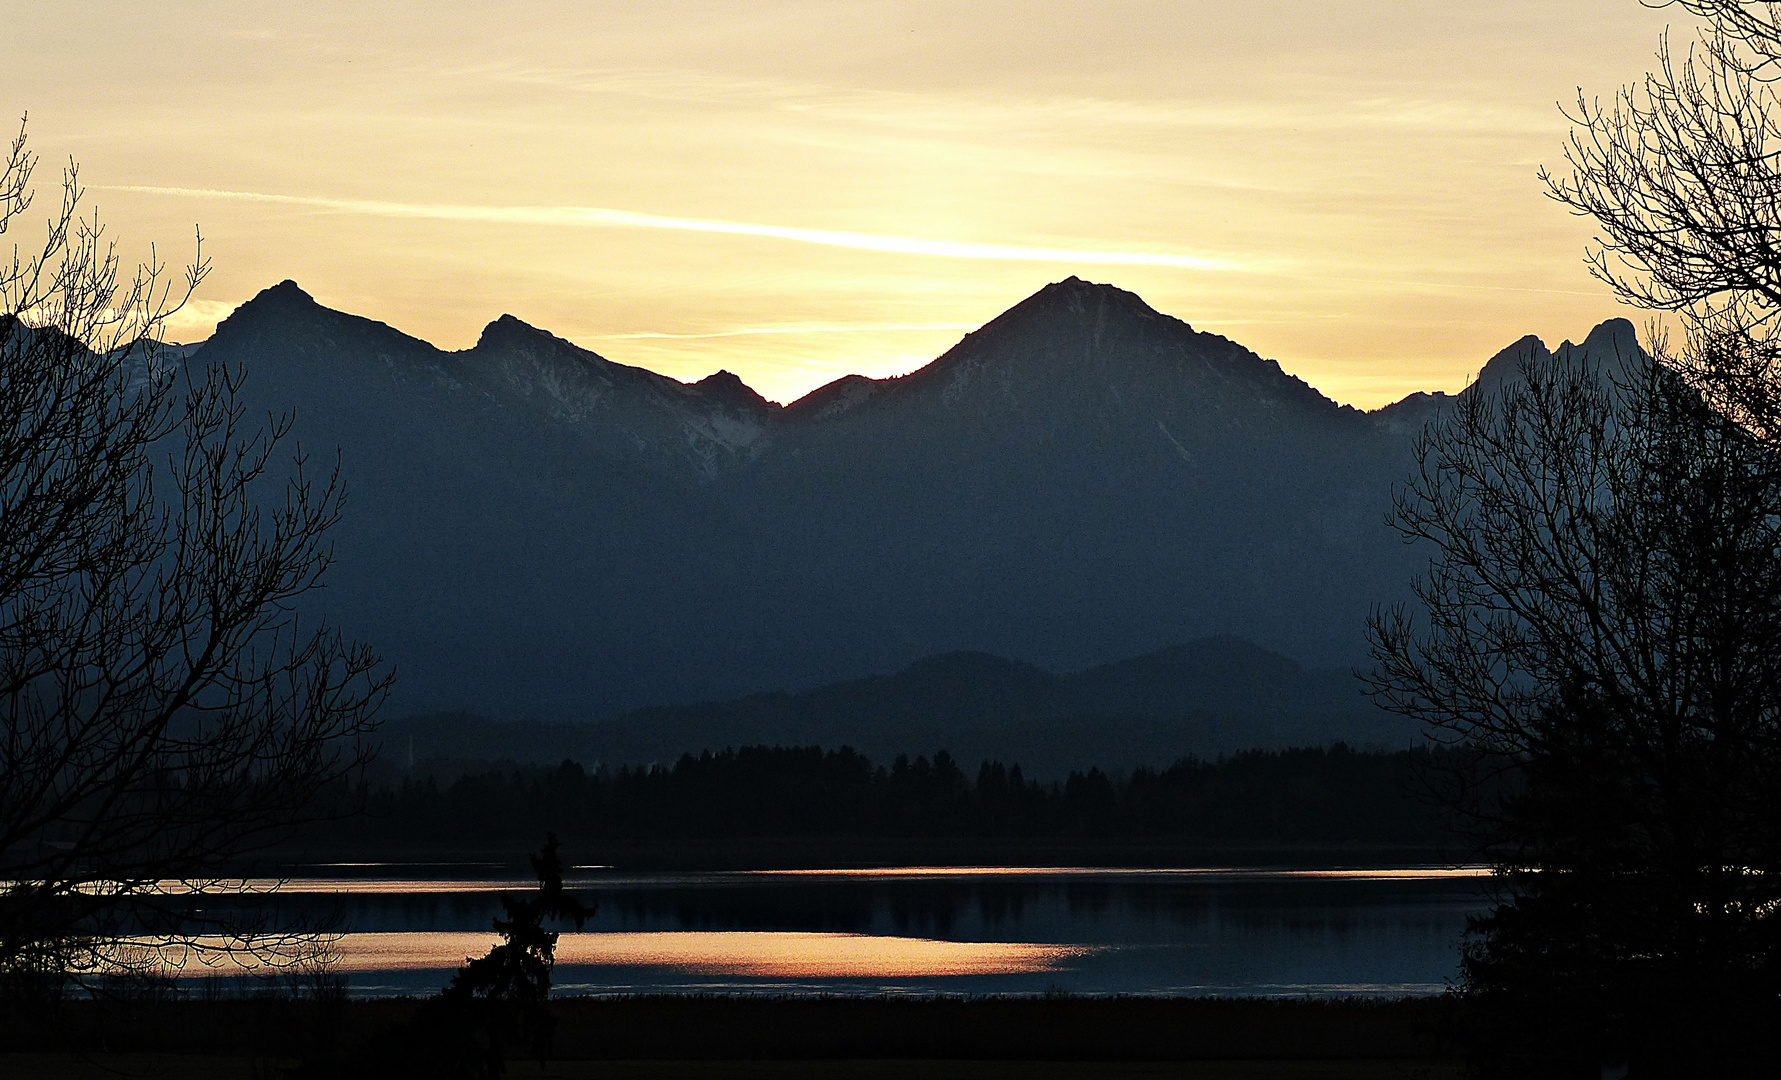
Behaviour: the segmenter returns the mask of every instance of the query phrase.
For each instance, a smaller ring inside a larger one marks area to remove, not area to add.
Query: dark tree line
[[[984,761],[971,773],[944,751],[878,766],[851,749],[748,747],[684,756],[674,764],[591,772],[577,764],[475,771],[443,784],[432,778],[412,778],[365,795],[365,814],[317,838],[394,847],[449,844],[508,845],[550,830],[584,851],[604,840],[795,836],[952,837],[1154,837],[1213,842],[1300,843],[1437,843],[1444,837],[1439,818],[1418,796],[1429,751],[1360,752],[1339,744],[1332,748],[1250,752],[1214,761],[1186,759],[1161,770],[1141,769],[1115,777],[1095,767],[1043,784],[1000,762]]]

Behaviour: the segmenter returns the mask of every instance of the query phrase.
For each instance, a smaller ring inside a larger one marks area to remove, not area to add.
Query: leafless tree
[[[1370,680],[1376,699],[1471,753],[1479,771],[1458,777],[1461,805],[1492,847],[1506,895],[1466,953],[1465,989],[1491,1005],[1516,1052],[1615,1060],[1641,1045],[1647,1055],[1749,1052],[1725,1027],[1770,1031],[1781,978],[1781,500],[1781,453],[1716,409],[1684,378],[1642,352],[1602,371],[1579,356],[1529,358],[1496,394],[1470,394],[1421,435],[1414,478],[1398,495],[1393,522],[1405,537],[1431,545],[1430,571],[1416,586],[1417,606],[1375,612],[1369,626],[1377,667]]]
[[[284,836],[302,819],[318,790],[352,773],[366,759],[365,735],[390,677],[371,650],[298,618],[292,604],[319,584],[332,556],[325,537],[342,510],[338,468],[317,475],[301,452],[280,456],[287,420],[251,418],[238,397],[242,373],[193,361],[162,338],[167,320],[202,282],[209,267],[200,254],[178,279],[154,256],[126,277],[96,215],[83,215],[78,169],[70,163],[41,241],[0,262],[0,974],[64,973],[101,967],[121,939],[171,933],[191,894],[230,869],[232,860]],[[25,225],[36,161],[20,129],[0,173],[0,234]]]
[[[1549,193],[1599,228],[1587,257],[1592,272],[1627,303],[1675,314],[1683,334],[1678,348],[1654,325],[1649,348],[1606,375],[1582,362],[1530,359],[1498,395],[1471,393],[1418,443],[1418,470],[1396,504],[1395,526],[1434,552],[1415,607],[1373,615],[1376,697],[1474,752],[1479,772],[1459,778],[1460,804],[1492,846],[1504,893],[1464,951],[1462,986],[1483,1022],[1477,1046],[1513,1075],[1558,1075],[1634,1057],[1637,1075],[1765,1075],[1773,1069],[1781,985],[1781,99],[1781,5],[1730,0],[1658,0],[1704,19],[1696,40],[1680,54],[1663,38],[1654,71],[1604,104],[1579,94],[1565,173],[1543,172]]]
[[[1743,0],[1665,0],[1652,6],[1677,5],[1705,20],[1694,43],[1678,54],[1667,36],[1660,42],[1656,69],[1603,104],[1580,93],[1571,116],[1575,124],[1566,152],[1569,173],[1542,172],[1549,194],[1600,228],[1587,256],[1592,272],[1629,304],[1676,313],[1684,332],[1684,347],[1665,360],[1688,376],[1715,405],[1770,441],[1781,441],[1781,106],[1776,84],[1781,78],[1781,5]]]
[[[1665,757],[1710,747],[1716,788],[1729,798],[1741,775],[1756,785],[1738,797],[1781,802],[1770,781],[1781,777],[1781,456],[1717,411],[1656,359],[1641,355],[1617,371],[1603,371],[1576,355],[1542,359],[1529,353],[1517,379],[1493,394],[1468,395],[1420,436],[1416,446],[1417,471],[1396,498],[1392,524],[1408,539],[1430,545],[1431,569],[1414,587],[1418,605],[1377,611],[1368,624],[1379,668],[1369,681],[1382,702],[1506,763],[1543,755],[1562,734],[1564,703],[1583,695],[1620,718],[1615,734],[1654,777],[1671,769]],[[1708,845],[1716,857],[1738,850],[1738,866],[1760,856],[1781,871],[1781,818],[1758,815],[1741,819],[1749,838]]]

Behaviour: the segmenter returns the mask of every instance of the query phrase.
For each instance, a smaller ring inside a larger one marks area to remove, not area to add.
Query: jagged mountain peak
[[[299,285],[286,277],[282,282],[267,286],[247,302],[259,305],[315,305],[315,298],[303,290],[303,285]]]
[[[299,302],[309,304],[315,304],[313,296],[305,291],[293,280],[288,278],[262,290],[254,299],[261,302]]]
[[[1623,348],[1627,347],[1638,348],[1637,329],[1631,320],[1623,317],[1616,317],[1604,321],[1597,326],[1586,336],[1583,347],[1589,350]]]
[[[313,297],[290,279],[286,279],[262,290],[253,297],[236,308],[218,327],[219,332],[227,325],[233,323],[238,327],[243,323],[257,322],[263,319],[279,319],[297,315],[309,316],[318,311],[329,311],[316,302]]]
[[[1114,410],[1150,413],[1165,400],[1195,413],[1221,413],[1225,421],[1240,423],[1239,414],[1285,406],[1290,413],[1333,414],[1348,411],[1273,362],[1222,336],[1197,330],[1186,322],[1157,311],[1136,294],[1117,287],[1072,277],[1043,287],[973,333],[938,360],[896,382],[937,390],[949,402],[996,399],[1005,403],[1044,397],[1107,401]]]
[[[975,337],[1013,328],[1024,328],[1035,325],[1054,325],[1058,318],[1083,324],[1089,319],[1101,324],[1110,319],[1135,319],[1147,322],[1166,318],[1134,293],[1109,284],[1091,282],[1072,276],[1060,281],[1048,284],[1011,307],[969,337]]]
[[[293,280],[287,279],[264,289],[238,307],[218,325],[216,337],[224,337],[231,333],[256,334],[266,332],[301,335],[319,332],[328,335],[343,331],[350,333],[368,334],[432,353],[440,351],[429,343],[403,333],[384,322],[334,309],[320,303]]]
[[[741,378],[728,370],[721,369],[692,385],[708,399],[720,405],[752,411],[775,410],[780,407],[763,397],[746,384]]]
[[[473,350],[524,348],[545,348],[569,350],[590,355],[595,355],[554,334],[534,326],[510,314],[503,314],[484,327]]]
[[[1059,303],[1075,306],[1084,306],[1089,303],[1112,304],[1127,308],[1142,316],[1155,317],[1159,314],[1136,293],[1107,283],[1090,282],[1073,275],[1060,281],[1048,284],[1030,297],[1028,302]]]
[[[486,324],[475,346],[459,354],[478,369],[502,372],[512,387],[530,395],[543,388],[550,397],[581,396],[589,379],[603,388],[618,383],[655,391],[674,388],[687,389],[681,383],[647,369],[618,363],[560,336],[530,324],[508,313]]]
[[[283,355],[288,374],[294,377],[318,377],[324,370],[338,377],[374,356],[379,364],[405,368],[437,368],[442,362],[449,365],[448,355],[429,343],[379,321],[326,307],[289,278],[258,292],[219,323],[213,336],[197,347],[200,353],[237,348],[264,350]],[[257,377],[269,377],[262,367]]]
[[[1465,393],[1488,393],[1521,378],[1521,365],[1530,360],[1538,360],[1556,355],[1570,362],[1574,360],[1599,367],[1620,368],[1642,353],[1634,323],[1624,318],[1613,318],[1602,322],[1592,329],[1580,345],[1565,341],[1555,349],[1549,349],[1538,336],[1526,335],[1501,351],[1484,365]]]
[[[1626,318],[1611,318],[1595,326],[1579,345],[1567,340],[1556,349],[1549,349],[1541,338],[1529,333],[1500,351],[1485,364],[1470,384],[1458,394],[1439,392],[1416,392],[1370,413],[1385,429],[1400,433],[1415,433],[1430,419],[1462,396],[1496,392],[1506,384],[1520,381],[1522,363],[1554,356],[1617,369],[1643,353],[1634,324]]]
[[[795,416],[819,418],[831,417],[855,407],[873,396],[880,388],[894,380],[876,380],[856,374],[849,374],[819,387],[787,406],[788,413]]]
[[[1111,285],[1088,282],[1073,276],[1045,286],[1012,306],[966,337],[948,356],[958,352],[973,343],[980,346],[1015,337],[1054,336],[1062,332],[1072,334],[1091,333],[1107,324],[1111,315],[1117,324],[1121,316],[1136,317],[1147,322],[1157,319],[1159,314],[1135,294]],[[947,357],[943,356],[929,367],[945,363]]]
[[[1466,387],[1465,393],[1492,393],[1507,382],[1519,379],[1522,365],[1532,360],[1544,359],[1552,354],[1543,341],[1537,335],[1527,334],[1501,350],[1485,363],[1474,380]]]

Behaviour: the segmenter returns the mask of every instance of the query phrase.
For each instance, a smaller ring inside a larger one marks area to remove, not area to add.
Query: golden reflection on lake
[[[1173,868],[1029,867],[972,867],[918,866],[875,868],[757,870],[737,872],[750,875],[819,878],[830,877],[863,879],[930,878],[1074,877],[1089,876],[1110,878],[1197,879],[1282,879],[1311,878],[1331,880],[1457,880],[1491,876],[1491,867],[1469,865],[1456,867],[1435,866],[1380,869],[1284,869],[1245,867]]]
[[[871,880],[1037,878],[1077,878],[1240,881],[1293,879],[1431,881],[1488,877],[1494,872],[1487,866],[1470,865],[1453,867],[1285,869],[1252,867],[1156,868],[920,866],[830,869],[788,869],[641,874],[614,872],[608,866],[579,866],[570,868],[579,875],[565,882],[571,890],[630,884],[701,881],[711,883],[770,878]],[[194,882],[168,879],[155,884],[154,891],[164,894],[409,895],[527,892],[537,888],[534,878],[401,878],[296,876],[288,878],[233,878]],[[118,887],[116,883],[95,880],[80,887],[83,892],[110,892]],[[0,879],[0,889],[16,884]]]
[[[373,878],[322,878],[300,877],[275,883],[278,892],[286,894],[332,894],[337,893],[361,895],[393,894],[398,895],[521,892],[535,891],[538,886],[536,879],[395,879]],[[568,885],[572,889],[584,883],[572,881]]]
[[[1096,950],[1082,946],[1000,942],[962,942],[919,938],[836,933],[780,932],[673,932],[562,933],[556,946],[558,965],[663,966],[697,974],[792,978],[901,978],[1039,973],[1055,970],[1070,959]],[[491,934],[459,932],[348,933],[335,942],[336,972],[362,972],[452,968],[485,951],[497,941]]]

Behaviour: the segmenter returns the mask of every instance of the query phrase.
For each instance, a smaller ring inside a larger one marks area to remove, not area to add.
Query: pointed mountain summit
[[[1638,355],[1644,351],[1639,342],[1635,325],[1627,318],[1614,318],[1602,322],[1588,334],[1581,346],[1585,352],[1601,357]]]
[[[900,379],[886,380],[881,392],[871,395],[880,407],[936,394],[945,408],[1014,411],[1053,408],[1065,401],[1099,400],[1121,408],[1136,396],[1158,391],[1184,406],[1197,397],[1207,409],[1284,408],[1297,412],[1334,412],[1342,408],[1267,360],[1218,335],[1199,332],[1181,320],[1157,312],[1133,292],[1072,277],[1044,287],[966,337],[936,361]]]
[[[250,371],[249,391],[270,404],[281,402],[278,413],[296,405],[342,421],[349,415],[357,422],[373,422],[385,410],[379,399],[395,393],[389,407],[400,410],[409,395],[425,396],[440,387],[456,385],[461,375],[451,354],[377,321],[324,307],[295,283],[288,279],[262,291],[231,313],[197,354],[201,358],[214,358],[239,363]]]
[[[727,370],[720,370],[692,385],[712,401],[739,410],[757,412],[774,412],[780,408],[749,387],[741,378]]]
[[[1472,382],[1457,394],[1418,392],[1369,414],[1389,433],[1414,436],[1425,423],[1456,402],[1470,395],[1496,393],[1506,385],[1520,383],[1522,365],[1530,361],[1542,361],[1557,357],[1567,363],[1581,363],[1611,374],[1624,371],[1634,359],[1645,355],[1633,323],[1623,318],[1608,319],[1591,330],[1580,345],[1565,340],[1557,349],[1549,349],[1537,335],[1526,335],[1489,358]]]
[[[243,305],[238,311],[252,306],[261,309],[306,309],[318,306],[311,295],[302,289],[294,280],[286,279],[263,290]]]
[[[735,481],[750,491],[747,521],[757,507],[797,523],[805,558],[773,587],[818,596],[830,630],[798,630],[816,643],[802,651],[838,678],[847,674],[839,656],[870,657],[867,669],[888,670],[920,653],[971,648],[1065,671],[1220,632],[1240,634],[1319,664],[1354,662],[1362,653],[1358,627],[1385,579],[1392,596],[1411,572],[1382,526],[1392,480],[1404,472],[1407,440],[1384,433],[1367,415],[1331,401],[1246,348],[1157,312],[1127,290],[1072,279],[1042,289],[965,338],[930,365],[897,379],[842,379],[791,405],[770,446]]]
[[[1569,364],[1584,364],[1609,373],[1624,372],[1634,359],[1647,354],[1639,343],[1639,330],[1627,319],[1607,319],[1587,334],[1581,345],[1563,341],[1557,349],[1546,349],[1546,343],[1531,333],[1488,359],[1474,380],[1458,394],[1415,394],[1370,413],[1386,430],[1413,435],[1432,417],[1463,397],[1497,392],[1507,385],[1521,381],[1521,364],[1557,357]]]
[[[664,467],[690,478],[709,478],[744,461],[765,434],[776,408],[733,377],[689,385],[645,369],[618,363],[505,314],[487,326],[476,346],[461,355],[464,363],[494,396],[523,405],[621,458],[645,448],[646,467]]]
[[[1589,333],[1580,345],[1567,341],[1550,350],[1541,339],[1533,335],[1525,336],[1491,358],[1462,394],[1494,393],[1507,384],[1521,382],[1521,366],[1531,361],[1545,361],[1555,357],[1567,364],[1581,364],[1611,375],[1624,372],[1635,359],[1644,355],[1633,324],[1623,317],[1602,322]]]
[[[473,349],[511,349],[565,347],[581,351],[564,339],[548,332],[534,327],[511,314],[504,313],[484,326]]]
[[[300,334],[312,334],[326,327],[350,325],[388,328],[384,324],[324,307],[294,281],[286,279],[262,290],[231,312],[218,326],[211,343],[241,335],[256,335],[279,330]]]

